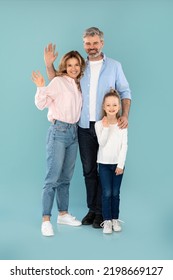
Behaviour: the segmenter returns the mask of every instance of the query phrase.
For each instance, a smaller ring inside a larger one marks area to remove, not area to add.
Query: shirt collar
[[[71,82],[74,82],[74,79],[66,75],[63,75],[64,78]]]
[[[103,53],[101,53],[103,57],[103,63],[106,59],[106,55]],[[88,65],[89,61],[89,57],[87,56],[86,62]]]

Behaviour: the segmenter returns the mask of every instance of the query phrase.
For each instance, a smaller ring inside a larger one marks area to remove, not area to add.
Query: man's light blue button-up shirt
[[[128,98],[126,99],[131,99],[131,93],[128,82],[127,81],[123,71],[122,68],[121,64],[117,61],[113,59],[106,57],[103,53],[103,62],[102,67],[100,71],[97,88],[96,111],[96,121],[100,120],[102,117],[102,104],[104,95],[112,88],[117,90],[119,92],[120,96],[121,99]],[[84,75],[82,78],[80,83],[81,85],[82,94],[83,102],[80,120],[79,122],[79,126],[83,128],[89,128],[90,117],[89,112],[89,103],[90,95],[89,97],[90,89],[90,69],[89,60],[87,60],[86,63],[86,67]]]

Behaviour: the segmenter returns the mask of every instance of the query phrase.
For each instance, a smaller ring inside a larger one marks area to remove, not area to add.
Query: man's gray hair
[[[91,27],[87,29],[86,29],[83,34],[83,39],[88,36],[92,36],[93,38],[93,36],[98,35],[103,42],[104,40],[104,33],[102,31],[95,27]]]

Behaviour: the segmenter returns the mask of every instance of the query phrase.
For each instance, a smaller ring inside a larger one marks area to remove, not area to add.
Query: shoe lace
[[[74,220],[76,220],[76,217],[71,215],[72,214],[68,213],[69,217]]]
[[[114,224],[125,223],[125,222],[119,219],[113,219],[113,222]]]
[[[111,222],[110,220],[106,220],[104,221],[99,225],[103,228],[104,226],[108,226]]]

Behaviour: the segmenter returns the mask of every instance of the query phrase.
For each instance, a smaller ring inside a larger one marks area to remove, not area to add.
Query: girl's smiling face
[[[107,116],[116,116],[120,109],[119,99],[115,96],[108,96],[107,98],[106,96],[103,106],[103,108]]]

